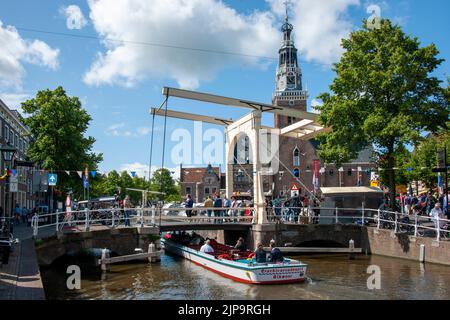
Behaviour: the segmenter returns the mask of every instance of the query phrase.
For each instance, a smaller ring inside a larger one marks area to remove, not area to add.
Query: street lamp
[[[6,169],[6,162],[9,162],[12,170],[14,164],[13,161],[15,152],[16,153],[17,149],[12,146],[8,144],[6,145],[0,145],[0,151],[2,154],[2,158],[5,165],[4,166]],[[11,221],[13,209],[13,197],[12,193],[10,190],[9,193],[10,201],[11,205],[7,205],[6,202],[6,190],[5,190],[5,217],[10,219],[9,220],[8,227],[8,232],[12,231],[11,225]],[[8,173],[5,188],[9,185],[10,181],[10,177]],[[11,210],[8,210],[8,206],[11,206]],[[6,214],[8,212],[9,212],[9,216],[8,218]]]

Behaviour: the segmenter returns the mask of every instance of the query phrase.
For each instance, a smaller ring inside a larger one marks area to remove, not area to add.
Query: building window
[[[209,188],[205,188],[205,194],[208,195],[210,194],[210,192]]]
[[[298,148],[296,147],[293,152],[293,166],[300,166],[300,153]]]
[[[13,147],[14,145],[14,134],[12,128],[10,131],[10,143]]]
[[[18,148],[19,148],[19,139],[17,134],[15,134],[15,147]]]
[[[186,194],[191,194],[191,188],[190,187],[186,187]]]
[[[350,176],[352,175],[352,170],[350,167],[347,172],[347,175]]]
[[[332,176],[334,175],[334,170],[332,169],[330,170],[329,171],[329,175]]]
[[[293,171],[294,176],[297,178],[299,178],[299,169],[297,168],[296,167]]]
[[[5,126],[5,138],[6,142],[9,142],[9,128],[6,124]]]
[[[216,193],[216,188],[212,188],[212,192],[215,193]]]

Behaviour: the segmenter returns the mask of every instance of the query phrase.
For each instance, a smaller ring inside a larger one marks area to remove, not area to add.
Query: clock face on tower
[[[290,89],[296,88],[295,87],[296,78],[295,80],[295,74],[291,72],[289,72],[287,76],[287,87]]]

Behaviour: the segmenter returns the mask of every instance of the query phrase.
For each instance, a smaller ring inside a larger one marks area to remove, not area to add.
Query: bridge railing
[[[177,208],[152,207],[148,208],[118,208],[70,211],[45,214],[35,214],[30,221],[34,236],[45,230],[46,234],[67,230],[72,230],[89,231],[92,226],[103,226],[111,228],[122,226],[159,226],[164,223],[236,223],[253,223],[253,208],[205,208],[201,207],[187,208]]]
[[[375,226],[379,229],[391,229],[396,233],[402,232],[416,236],[435,236],[437,241],[450,238],[450,220],[444,218],[419,215],[416,213],[409,215],[406,213],[401,213],[385,210],[365,208],[362,206],[358,208],[304,207],[270,207],[266,208],[267,216],[269,222],[285,223],[310,224],[345,224],[370,225]]]
[[[246,223],[251,224],[255,223],[254,207],[220,208],[207,208],[203,207],[183,208],[176,207],[172,208],[156,207],[149,208],[118,208],[74,211],[35,215],[30,222],[35,236],[42,230],[56,232],[71,229],[89,231],[92,226],[102,226],[113,228],[120,226],[160,226],[165,223],[170,224],[202,223],[221,224]],[[395,233],[402,232],[416,236],[433,236],[438,241],[449,238],[450,219],[436,218],[414,214],[410,215],[385,210],[362,208],[300,207],[265,207],[268,223],[305,224],[342,224],[371,225],[379,229],[392,229]]]

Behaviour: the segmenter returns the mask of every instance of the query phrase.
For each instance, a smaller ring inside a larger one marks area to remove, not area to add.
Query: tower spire
[[[288,22],[288,5],[291,3],[287,0],[282,3],[285,5],[285,21]]]

